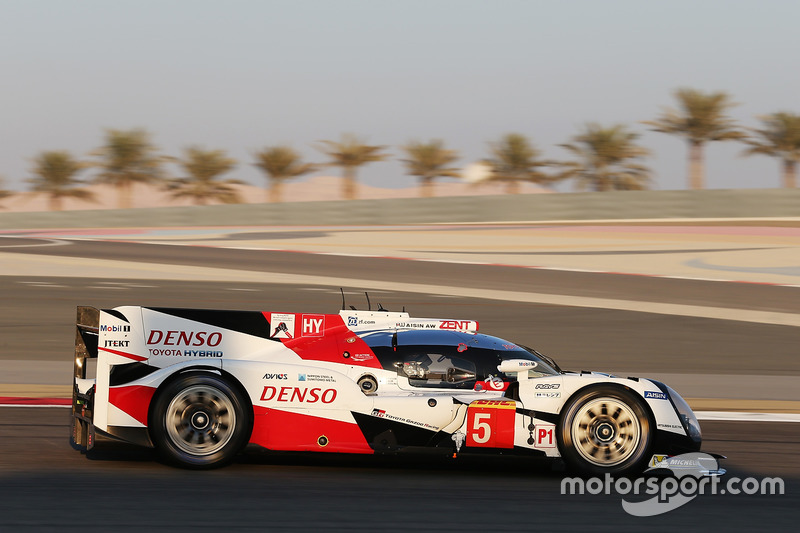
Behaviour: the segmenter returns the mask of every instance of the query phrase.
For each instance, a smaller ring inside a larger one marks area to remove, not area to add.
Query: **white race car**
[[[571,467],[587,474],[623,474],[641,472],[655,457],[697,451],[701,442],[699,423],[688,405],[675,391],[658,381],[593,372],[565,372],[551,359],[527,347],[479,333],[476,321],[451,319],[416,319],[403,312],[343,310],[337,314],[295,313],[157,308],[127,306],[106,310],[78,307],[73,402],[73,445],[82,450],[93,448],[96,430],[127,442],[155,448],[166,460],[183,467],[212,468],[230,462],[249,443],[271,450],[373,454],[437,450],[445,454],[484,453],[530,455],[563,459]],[[87,379],[87,369],[96,357],[96,367]]]

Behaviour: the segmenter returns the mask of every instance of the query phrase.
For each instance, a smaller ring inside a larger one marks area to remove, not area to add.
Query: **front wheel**
[[[588,474],[621,474],[636,473],[645,467],[653,444],[653,425],[651,417],[644,403],[631,392],[618,387],[598,386],[578,393],[564,409],[559,428],[559,441],[562,455],[569,466]]]
[[[171,383],[158,395],[151,414],[152,437],[156,448],[167,461],[189,468],[209,468],[221,466],[231,461],[247,442],[252,424],[252,416],[240,394],[220,376],[208,374],[188,374]]]

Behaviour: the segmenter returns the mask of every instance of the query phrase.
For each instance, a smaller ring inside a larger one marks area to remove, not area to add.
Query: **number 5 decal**
[[[479,445],[487,443],[490,439],[491,435],[491,426],[489,422],[493,414],[477,412],[473,414],[472,422],[473,422],[470,434],[475,443]]]
[[[514,423],[516,411],[516,405],[514,401],[500,400],[478,400],[471,403],[468,409],[467,422],[467,446],[478,447],[503,448],[514,448]]]

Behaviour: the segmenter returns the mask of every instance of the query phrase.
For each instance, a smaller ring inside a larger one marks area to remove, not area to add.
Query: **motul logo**
[[[170,330],[166,331],[158,330],[152,330],[147,340],[147,344],[162,344],[168,346],[182,345],[187,346],[205,346],[214,347],[219,345],[222,340],[222,333],[218,332],[201,332]]]
[[[263,401],[272,401],[292,403],[315,403],[319,402],[329,404],[335,401],[337,394],[335,389],[308,388],[288,387],[284,387],[264,386],[260,400]]]

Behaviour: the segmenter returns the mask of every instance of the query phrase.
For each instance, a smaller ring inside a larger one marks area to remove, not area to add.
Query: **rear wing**
[[[71,443],[77,449],[88,451],[94,446],[95,434],[93,421],[94,403],[94,379],[87,379],[88,359],[97,358],[100,311],[94,307],[80,306],[77,309],[72,402],[72,415],[73,419]]]

